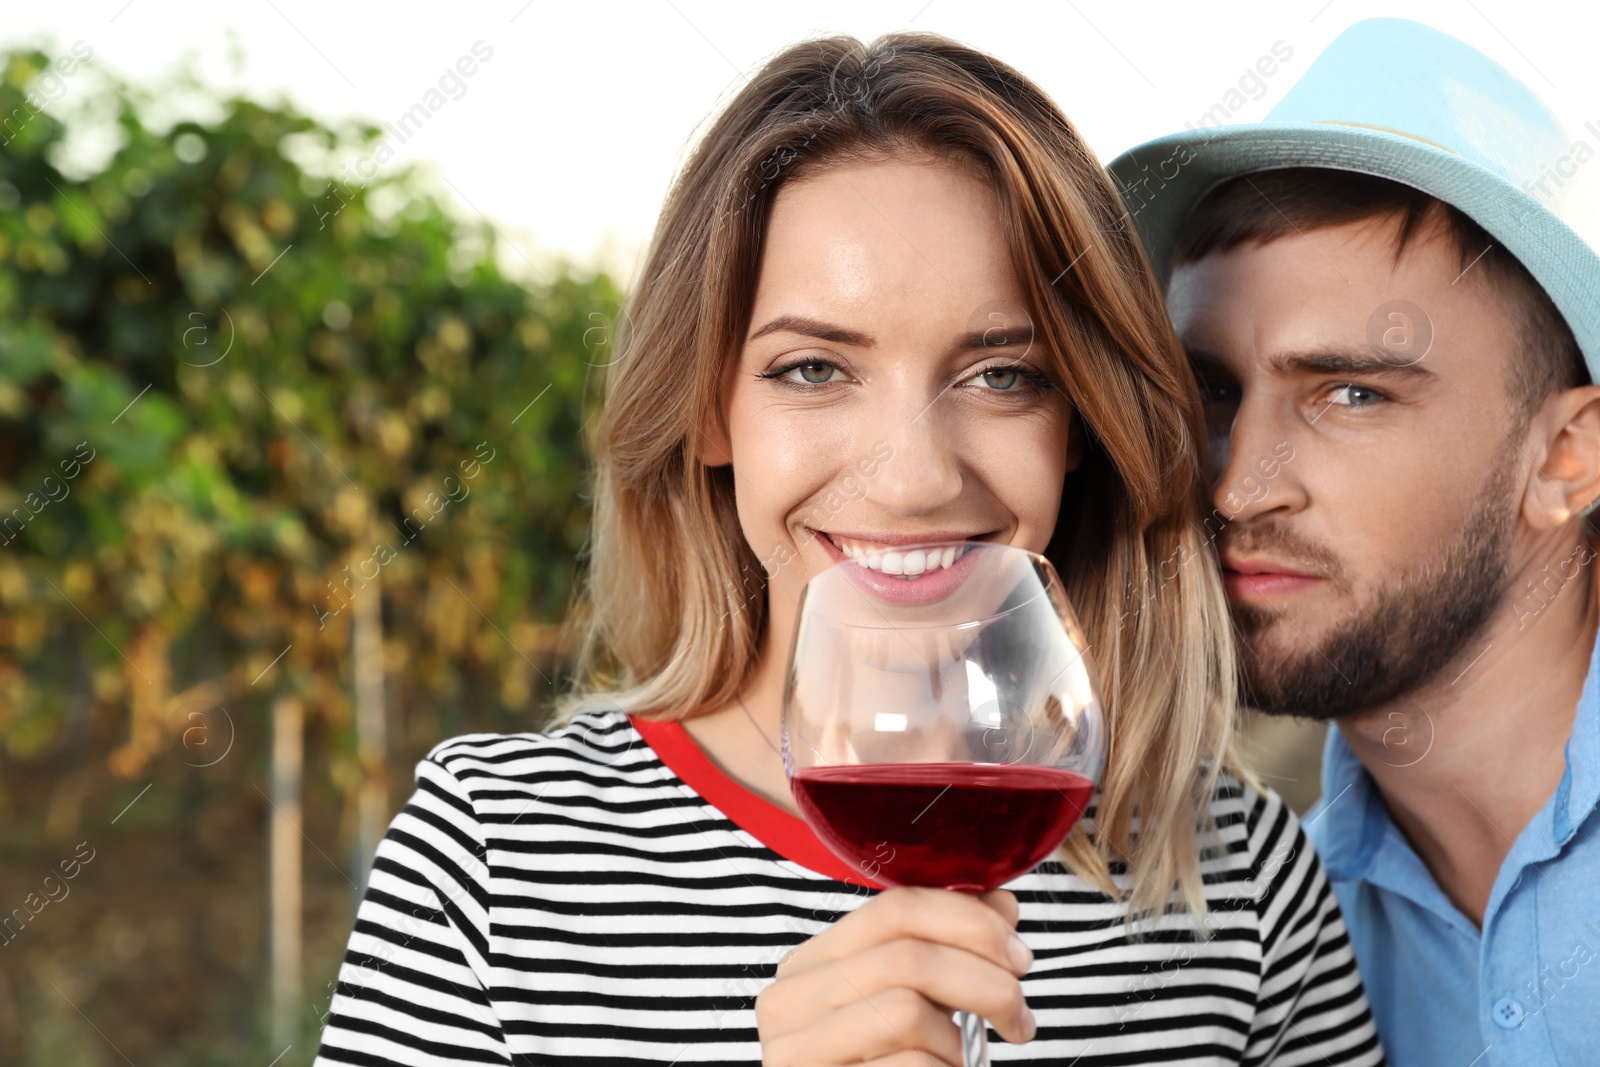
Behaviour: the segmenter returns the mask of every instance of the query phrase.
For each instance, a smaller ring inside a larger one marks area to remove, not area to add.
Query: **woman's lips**
[[[834,563],[848,563],[849,576],[855,584],[885,602],[900,606],[912,606],[936,603],[948,596],[964,582],[976,564],[981,549],[971,547],[954,559],[951,564],[910,577],[886,573],[861,564],[848,555],[826,534],[819,531],[817,539]],[[951,542],[918,542],[918,544],[951,544]]]

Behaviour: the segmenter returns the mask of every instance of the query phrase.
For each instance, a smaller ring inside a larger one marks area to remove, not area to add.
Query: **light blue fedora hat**
[[[1308,166],[1357,171],[1405,183],[1457,207],[1519,259],[1544,288],[1575,334],[1595,381],[1600,383],[1600,121],[1569,130],[1528,88],[1492,60],[1446,33],[1411,21],[1383,18],[1354,23],[1326,48],[1276,107],[1259,123],[1205,126],[1149,141],[1118,156],[1109,167],[1164,288],[1169,275],[1175,233],[1202,195],[1224,180],[1255,171]]]

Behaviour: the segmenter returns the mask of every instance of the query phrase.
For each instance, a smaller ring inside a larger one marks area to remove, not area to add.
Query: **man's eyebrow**
[[[1192,368],[1198,373],[1225,373],[1227,369],[1223,360],[1213,352],[1200,347],[1184,344],[1183,348]]]
[[[776,332],[790,332],[830,342],[871,349],[876,343],[876,339],[867,334],[805,316],[781,315],[750,334],[747,343]],[[954,347],[958,350],[970,350],[1016,346],[1025,346],[1033,340],[1034,332],[1030,323],[1022,323],[967,332],[959,337]]]
[[[1298,353],[1292,352],[1275,355],[1269,361],[1274,371],[1280,374],[1321,374],[1382,375],[1424,379],[1436,378],[1435,373],[1430,368],[1423,366],[1420,357],[1414,361],[1408,356],[1396,353],[1388,353],[1375,349],[1319,350]]]
[[[1271,370],[1280,375],[1308,374],[1327,374],[1371,376],[1376,375],[1400,376],[1418,379],[1438,377],[1432,370],[1422,365],[1421,360],[1407,362],[1407,357],[1382,353],[1376,350],[1320,350],[1281,353],[1268,360]],[[1224,376],[1232,373],[1226,361],[1215,352],[1190,344],[1184,344],[1184,350],[1194,372],[1203,375]]]

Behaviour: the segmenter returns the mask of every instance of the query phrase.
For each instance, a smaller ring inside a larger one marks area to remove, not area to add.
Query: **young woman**
[[[1201,402],[1114,188],[1070,124],[1036,87],[999,61],[931,34],[891,34],[866,47],[850,37],[808,41],[780,53],[737,95],[701,140],[668,197],[612,363],[598,438],[583,677],[550,732],[459,737],[439,744],[416,768],[417,791],[381,844],[332,1001],[319,1064],[961,1063],[953,1009],[982,1012],[998,1035],[991,1058],[1080,1064],[1371,1064],[1382,1060],[1337,906],[1291,811],[1237,770],[1231,736],[1235,689],[1227,610],[1201,517]],[[802,584],[849,553],[947,537],[993,540],[1047,553],[1061,573],[1092,643],[1113,739],[1097,803],[1055,859],[987,896],[882,887],[829,854],[796,815],[779,754],[781,677]]]

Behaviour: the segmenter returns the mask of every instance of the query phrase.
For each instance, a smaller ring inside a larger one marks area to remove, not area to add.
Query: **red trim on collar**
[[[779,855],[810,870],[850,884],[876,889],[885,887],[865,877],[830,851],[815,835],[803,819],[783,809],[724,775],[699,747],[680,722],[647,720],[629,716],[629,722],[671,772],[737,825]]]

